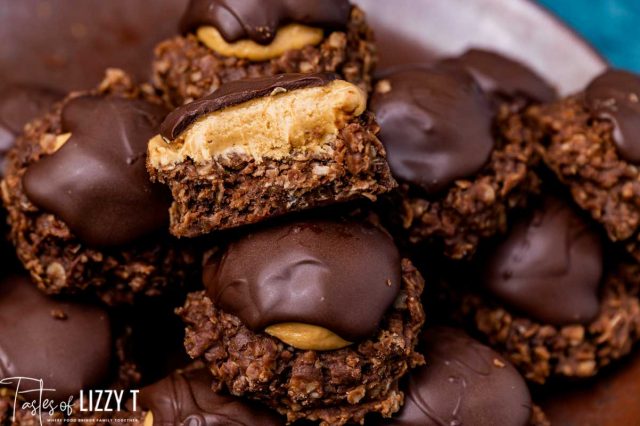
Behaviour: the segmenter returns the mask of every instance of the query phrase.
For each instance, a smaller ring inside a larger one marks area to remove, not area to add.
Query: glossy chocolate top
[[[261,44],[269,44],[274,38],[279,27],[290,22],[331,29],[336,28],[345,28],[348,22],[351,6],[348,0],[198,0],[191,0],[185,14],[182,18],[180,28],[183,33],[195,31],[199,26],[212,26],[216,28],[227,42],[233,42],[243,39],[248,39]]]
[[[201,426],[282,426],[286,423],[275,414],[252,402],[228,395],[215,393],[211,387],[212,379],[210,373],[204,369],[187,372],[176,372],[162,380],[141,390],[140,395],[140,404],[143,409],[151,411],[153,415],[153,426],[171,426],[178,425]]]
[[[551,102],[557,98],[557,93],[553,87],[531,69],[519,62],[495,52],[479,49],[470,49],[460,56],[446,59],[440,63],[446,66],[462,66],[470,73],[486,93],[504,100],[511,101],[520,98],[524,98],[534,102]]]
[[[60,99],[62,96],[56,92],[46,89],[32,86],[14,85],[0,90],[0,175],[4,174],[4,158],[8,150],[14,145],[15,139],[18,135],[22,133],[24,125],[35,118],[41,116],[47,112],[53,103]]]
[[[540,206],[514,225],[506,239],[497,246],[487,261],[484,273],[484,284],[489,291],[501,298],[504,302],[541,322],[558,325],[589,322],[598,314],[599,308],[598,288],[603,274],[603,248],[599,234],[562,199],[548,195]]]
[[[454,425],[493,426],[524,426],[529,424],[532,404],[530,395],[524,380],[511,364],[491,349],[479,343],[458,330],[443,327],[427,330],[423,336],[423,352],[427,361],[427,365],[411,372],[405,394],[405,404],[397,418],[388,421],[388,424],[400,426],[450,426]]]
[[[324,86],[337,78],[336,74],[326,73],[304,74],[290,73],[235,81],[224,84],[220,88],[209,95],[182,106],[171,112],[162,123],[160,130],[161,134],[165,139],[173,140],[192,123],[202,116],[222,109],[240,104],[257,98],[269,96],[274,92],[284,90],[288,91],[311,87]]]
[[[640,163],[640,76],[626,71],[618,70],[608,70],[590,83],[586,89],[584,96],[586,105],[596,117],[611,121],[614,126],[613,136],[620,156],[632,163]]]
[[[379,84],[370,104],[381,127],[380,138],[386,148],[390,166],[395,177],[422,187],[429,194],[435,194],[449,187],[455,180],[472,176],[483,168],[488,160],[494,147],[494,142],[491,131],[492,123],[492,108],[486,96],[471,77],[464,70],[437,69],[422,67],[396,71],[385,79],[390,83],[389,91],[381,90],[385,85]]]
[[[150,183],[145,163],[148,140],[157,133],[160,124],[166,113],[165,108],[140,100],[134,100],[115,97],[82,96],[68,102],[62,112],[62,133],[71,132],[71,138],[56,152],[29,166],[23,180],[25,192],[31,201],[39,207],[58,216],[82,242],[92,246],[118,246],[133,242],[140,238],[168,227],[168,213],[170,198],[164,187]]]
[[[369,337],[375,333],[381,320],[398,295],[401,282],[401,266],[399,253],[390,236],[378,228],[368,224],[350,221],[308,220],[282,224],[256,231],[231,243],[220,255],[204,264],[204,283],[211,298],[221,309],[240,318],[247,327],[259,332],[271,325],[287,322],[296,322],[323,327],[350,341],[355,341]]]
[[[55,399],[61,401],[77,395],[81,389],[87,389],[101,385],[108,377],[112,351],[112,341],[110,320],[106,311],[96,306],[52,299],[40,293],[27,277],[12,276],[0,281],[0,378],[23,377],[43,380],[44,388],[56,390],[43,393],[43,398]],[[22,390],[39,389],[39,384],[29,380],[23,380],[20,386]],[[13,381],[13,389],[18,385]]]

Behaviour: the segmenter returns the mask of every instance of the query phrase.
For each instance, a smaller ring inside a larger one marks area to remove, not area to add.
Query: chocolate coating
[[[214,26],[226,41],[233,42],[243,39],[249,39],[261,44],[269,44],[274,38],[279,27],[287,23],[292,22],[325,28],[346,28],[351,7],[349,0],[196,0],[191,0],[185,14],[182,18],[180,28],[183,33],[194,31],[201,26]]]
[[[483,276],[486,288],[509,304],[535,319],[546,323],[558,325],[589,322],[598,314],[599,308],[598,288],[603,274],[603,247],[598,233],[564,201],[558,198],[547,196],[541,206],[524,219],[515,224],[506,239],[497,246],[486,264]]]
[[[457,179],[469,177],[481,170],[489,158],[494,146],[491,130],[493,116],[489,101],[473,79],[464,71],[423,68],[417,67],[396,72],[385,78],[390,82],[391,90],[385,93],[375,92],[370,105],[381,127],[380,138],[385,146],[391,170],[396,177],[422,187],[429,194],[435,194],[445,189]]]
[[[511,364],[491,349],[477,342],[459,330],[442,327],[426,330],[423,336],[423,352],[428,364],[410,373],[406,394],[405,404],[397,418],[389,421],[390,424],[400,426],[447,426],[458,425],[489,426],[526,426],[530,421],[532,404],[530,395],[524,380]]]
[[[541,77],[522,63],[492,51],[477,49],[470,49],[460,56],[444,60],[440,64],[446,66],[460,66],[465,68],[474,78],[480,86],[486,93],[499,98],[508,100],[514,100],[522,97],[535,102],[551,102],[557,98],[557,94],[554,88]]]
[[[40,293],[27,277],[12,276],[0,281],[0,378],[16,377],[20,376],[43,380],[45,388],[55,389],[55,392],[46,392],[42,397],[59,400],[67,400],[71,396],[77,395],[79,391],[100,385],[107,377],[111,360],[112,342],[110,321],[107,312],[101,308],[86,303],[82,304],[52,299]],[[32,382],[23,382],[22,389],[39,387]],[[63,312],[67,319],[55,319],[52,312]]]
[[[155,135],[166,112],[162,107],[142,101],[114,97],[82,96],[69,101],[62,110],[62,133],[71,132],[72,136],[57,152],[29,166],[23,180],[25,191],[32,203],[62,219],[80,240],[91,246],[121,246],[168,227],[169,196],[164,187],[150,183],[145,163],[148,140]]]
[[[202,116],[229,107],[237,105],[258,98],[268,96],[276,89],[284,89],[288,91],[312,87],[324,86],[337,78],[335,74],[327,73],[303,74],[292,73],[234,81],[225,84],[209,95],[182,106],[171,112],[162,123],[160,130],[162,136],[169,140],[173,140],[192,123]]]
[[[232,242],[220,256],[205,263],[203,276],[208,295],[219,308],[240,318],[247,327],[255,331],[261,331],[270,325],[286,322],[297,322],[323,327],[352,342],[374,335],[382,318],[394,301],[399,292],[401,281],[400,255],[392,239],[383,231],[371,225],[349,221],[306,220],[265,228]]]
[[[591,109],[596,117],[610,120],[614,125],[613,135],[618,151],[623,158],[633,163],[640,163],[640,76],[626,71],[618,70],[608,70],[591,82],[586,89],[584,95],[586,106]]]
[[[142,389],[140,393],[140,404],[142,408],[153,413],[153,426],[171,426],[178,425],[201,426],[282,426],[286,423],[275,414],[252,402],[231,396],[215,393],[211,388],[212,378],[208,371],[201,369],[187,372],[175,372],[161,381]]]
[[[25,124],[33,119],[42,115],[48,111],[52,104],[61,98],[61,95],[54,91],[39,87],[18,85],[12,85],[0,90],[0,175],[4,174],[4,158],[9,149],[13,146],[16,138],[22,131]]]

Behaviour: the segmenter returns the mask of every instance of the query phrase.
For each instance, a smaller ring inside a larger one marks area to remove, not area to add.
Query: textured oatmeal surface
[[[385,150],[376,136],[379,128],[370,114],[366,113],[352,121],[339,131],[338,137],[321,152],[298,152],[294,150],[288,158],[278,160],[264,159],[259,162],[247,155],[235,155],[215,158],[208,163],[196,164],[190,160],[160,169],[149,167],[152,179],[169,185],[173,196],[171,211],[171,233],[181,237],[192,237],[223,229],[254,223],[283,214],[363,197],[375,199],[377,195],[388,191],[396,186],[385,159]]]
[[[1,186],[3,202],[8,211],[8,220],[10,227],[10,238],[16,248],[18,257],[40,289],[49,294],[74,293],[85,291],[96,294],[107,304],[132,303],[135,294],[157,296],[170,286],[178,285],[185,280],[188,271],[195,263],[194,256],[168,236],[155,237],[129,246],[110,249],[90,248],[80,242],[73,234],[67,225],[54,215],[40,210],[28,199],[24,191],[22,180],[28,166],[53,151],[56,138],[61,132],[61,111],[66,101],[87,93],[72,93],[43,117],[33,121],[26,126],[24,135],[17,140],[16,146],[9,154],[9,164],[6,177]],[[118,70],[110,70],[105,79],[93,93],[143,99],[153,102],[160,102],[149,88],[135,86],[127,75]]]
[[[457,294],[457,312],[467,325],[514,364],[528,380],[537,383],[544,383],[551,377],[583,378],[595,375],[603,367],[629,353],[634,345],[640,338],[640,265],[623,263],[605,277],[601,290],[601,304],[600,313],[591,323],[584,325],[578,324],[562,326],[554,326],[533,321],[512,311],[493,299],[472,291]]]
[[[596,220],[604,226],[610,239],[623,245],[636,259],[640,260],[640,171],[636,165],[628,163],[619,155],[613,137],[613,125],[610,121],[591,118],[592,114],[585,108],[580,94],[547,106],[539,106],[530,108],[527,113],[527,120],[535,130],[536,137],[544,162],[569,189],[576,203]]]
[[[403,279],[401,293],[394,306],[385,316],[376,336],[343,349],[324,352],[306,351],[295,349],[266,334],[252,332],[235,317],[216,308],[204,292],[191,293],[184,307],[177,311],[187,325],[185,346],[191,357],[202,359],[214,376],[214,388],[225,387],[233,394],[260,400],[288,417],[291,422],[300,419],[321,420],[323,425],[340,425],[350,422],[360,422],[368,412],[378,412],[387,417],[398,411],[403,402],[404,395],[398,388],[398,380],[412,368],[423,363],[423,357],[414,350],[424,319],[424,314],[420,300],[424,285],[422,277],[407,259],[402,261]]]
[[[401,240],[407,240],[413,245],[425,242],[439,244],[446,256],[457,260],[473,256],[481,240],[506,231],[508,215],[513,210],[525,207],[531,194],[538,192],[540,181],[535,172],[538,157],[531,142],[531,131],[524,124],[519,114],[514,112],[505,104],[500,110],[495,122],[496,145],[488,162],[474,178],[458,180],[442,194],[436,197],[428,197],[412,185],[400,182],[400,187],[380,204],[384,211],[391,212],[392,229],[398,230]]]
[[[187,103],[210,93],[226,82],[253,77],[268,76],[284,73],[299,73],[336,72],[344,79],[359,86],[365,91],[371,88],[372,73],[377,61],[377,53],[373,38],[373,33],[366,23],[364,13],[358,8],[354,6],[346,32],[336,31],[328,34],[318,46],[308,46],[302,49],[289,51],[277,58],[262,62],[253,62],[248,60],[221,56],[202,44],[194,35],[178,36],[160,43],[155,50],[155,59],[153,65],[153,83],[164,95],[166,100],[170,105],[177,106]]]

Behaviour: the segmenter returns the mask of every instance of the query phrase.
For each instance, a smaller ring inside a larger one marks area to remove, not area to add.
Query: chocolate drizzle
[[[265,228],[230,243],[221,255],[206,262],[204,269],[204,282],[209,296],[219,308],[238,317],[250,330],[261,331],[274,323],[297,322],[323,327],[350,341],[355,341],[369,337],[375,333],[381,320],[396,298],[400,289],[401,269],[399,253],[392,240],[385,232],[371,225],[349,221],[307,220]]]
[[[516,223],[505,240],[496,247],[486,264],[484,274],[485,287],[508,304],[535,319],[550,324],[561,325],[575,323],[589,323],[599,312],[598,288],[603,274],[603,250],[601,240],[597,232],[564,201],[559,198],[547,196],[541,206],[524,219]]]
[[[380,138],[386,149],[391,170],[396,177],[418,186],[429,194],[435,194],[447,188],[456,180],[471,176],[481,170],[488,160],[494,147],[494,142],[491,131],[493,113],[488,99],[470,76],[462,70],[437,69],[416,67],[395,72],[385,78],[390,84],[390,91],[380,91],[381,84],[372,99],[371,106],[381,127]]]
[[[628,161],[636,164],[640,164],[640,76],[621,70],[608,70],[591,82],[586,89],[584,95],[586,107],[591,110],[596,118],[608,120],[613,123],[614,128],[613,135],[614,141],[621,156]]]
[[[248,39],[261,44],[269,44],[274,38],[278,29],[282,25],[292,22],[330,29],[341,29],[346,27],[349,17],[351,6],[348,0],[195,0],[191,0],[185,14],[181,20],[180,29],[183,33],[195,31],[199,26],[212,26],[216,28],[227,42],[233,42],[243,39]]]
[[[68,101],[62,112],[62,133],[71,132],[71,138],[55,153],[29,166],[23,180],[24,189],[30,200],[39,207],[54,214],[64,221],[80,240],[91,246],[121,246],[168,227],[169,195],[162,186],[151,184],[146,169],[145,160],[148,140],[156,134],[159,126],[166,113],[164,108],[144,101],[113,97],[83,96]]]
[[[107,312],[101,308],[85,303],[81,304],[52,299],[40,293],[27,277],[13,276],[0,281],[0,378],[16,377],[20,376],[44,380],[44,388],[55,389],[55,391],[43,393],[43,398],[52,398],[61,401],[77,395],[79,391],[100,385],[107,377],[111,360],[112,342],[110,321]],[[22,389],[31,388],[39,388],[39,384],[30,381],[21,383]],[[62,319],[55,318],[53,312],[63,314]]]
[[[474,78],[485,92],[501,100],[510,102],[523,98],[532,102],[545,103],[553,101],[558,97],[554,88],[541,77],[529,68],[521,63],[492,51],[477,49],[470,49],[460,56],[441,61],[440,65],[465,68]]]
[[[275,414],[254,403],[231,396],[216,393],[211,389],[212,378],[208,371],[204,369],[185,372],[176,372],[162,380],[141,390],[140,395],[140,403],[142,408],[153,412],[153,426],[171,426],[178,425],[201,426],[283,426],[285,422]]]
[[[523,379],[511,364],[489,348],[477,342],[458,330],[441,327],[436,327],[426,331],[423,336],[422,349],[429,364],[411,373],[406,390],[405,404],[397,418],[390,420],[389,424],[400,426],[447,426],[458,425],[491,426],[495,425],[508,426],[524,426],[528,424],[531,414],[531,397]]]
[[[268,96],[280,90],[290,91],[305,88],[323,86],[338,78],[335,74],[327,73],[303,74],[287,74],[234,81],[224,84],[217,90],[209,95],[178,108],[170,113],[163,122],[160,129],[161,135],[168,140],[173,140],[189,126],[201,116],[258,98]]]

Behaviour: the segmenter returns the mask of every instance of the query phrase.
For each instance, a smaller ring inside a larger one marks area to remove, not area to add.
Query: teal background
[[[593,46],[609,60],[611,64],[617,67],[640,72],[640,0],[538,0],[542,5],[553,12],[591,42]]]

